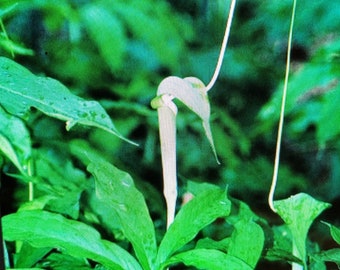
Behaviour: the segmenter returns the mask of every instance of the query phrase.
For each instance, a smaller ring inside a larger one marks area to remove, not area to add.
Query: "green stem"
[[[34,197],[34,185],[32,181],[31,180],[28,184],[29,197],[28,195],[28,197],[29,201],[33,201]],[[33,175],[33,166],[31,158],[27,163],[27,172],[29,177],[32,177]]]
[[[293,256],[294,256],[303,260],[303,261],[305,265],[305,260],[304,258],[300,258],[300,254],[298,250],[294,240],[293,239],[293,243],[292,246],[293,244],[292,250]],[[292,265],[292,270],[307,270],[307,266],[306,265],[304,266],[300,264],[296,263],[293,262]]]

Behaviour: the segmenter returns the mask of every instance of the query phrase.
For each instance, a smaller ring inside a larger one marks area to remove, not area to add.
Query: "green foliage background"
[[[102,212],[106,206],[98,207],[99,202],[90,192],[93,188],[83,164],[76,159],[79,149],[92,146],[101,156],[133,176],[137,186],[145,196],[158,232],[164,230],[165,210],[161,194],[162,184],[158,131],[157,114],[149,105],[161,80],[170,75],[182,77],[195,76],[207,83],[212,75],[222,41],[229,0],[99,0],[95,1],[75,0],[50,1],[46,0],[18,1],[7,0],[0,3],[0,17],[4,25],[0,35],[0,54],[21,64],[37,75],[51,77],[63,83],[75,94],[87,100],[97,100],[105,109],[120,133],[140,146],[134,146],[103,130],[78,126],[66,132],[64,122],[46,116],[36,109],[22,116],[23,122],[18,123],[12,134],[23,134],[15,146],[24,154],[31,150],[22,149],[25,140],[32,145],[32,157],[36,162],[34,168],[35,196],[46,209],[64,214],[75,219],[82,219],[93,226],[100,227],[104,235],[117,230]],[[272,172],[277,121],[279,116],[280,102],[291,5],[291,1],[239,0],[223,67],[218,82],[209,94],[212,110],[212,129],[217,150],[222,165],[217,165],[201,129],[200,120],[179,104],[177,152],[180,196],[186,191],[189,181],[214,183],[222,187],[228,185],[230,194],[244,201],[261,215],[269,215],[268,221],[273,223],[266,203]],[[333,224],[340,224],[336,213],[340,197],[340,83],[340,5],[339,1],[299,0],[293,38],[293,65],[289,84],[285,127],[277,197],[282,198],[298,192],[306,192],[335,206],[325,214]],[[7,158],[0,156],[2,169],[1,188],[2,213],[14,212],[28,200],[26,179],[18,176],[18,170]],[[1,135],[11,136],[11,131],[5,126],[0,126]],[[317,237],[321,237],[322,229],[316,228]],[[119,232],[113,236],[119,239]]]

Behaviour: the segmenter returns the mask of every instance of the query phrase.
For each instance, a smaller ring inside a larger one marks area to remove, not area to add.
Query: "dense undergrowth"
[[[275,202],[279,216],[270,212],[267,202],[273,163],[277,124],[279,116],[291,2],[238,1],[228,48],[219,80],[209,95],[211,107],[211,127],[221,166],[217,164],[201,128],[201,121],[180,103],[177,118],[177,146],[179,190],[178,213],[172,226],[166,231],[166,217],[162,186],[157,114],[150,106],[160,82],[167,76],[174,75],[181,77],[194,76],[207,83],[213,72],[222,40],[229,0],[170,1],[110,0],[86,1],[66,0],[56,3],[47,0],[19,1],[8,0],[0,3],[1,32],[0,37],[0,129],[1,206],[7,268],[42,269],[161,269],[235,269],[302,269],[335,269],[340,263],[339,235],[340,127],[340,51],[339,20],[340,4],[335,1],[298,1],[292,52],[292,69],[289,81],[282,154]],[[188,194],[193,194],[195,198],[184,204]]]

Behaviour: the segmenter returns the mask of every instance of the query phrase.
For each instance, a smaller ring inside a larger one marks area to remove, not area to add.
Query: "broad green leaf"
[[[40,262],[35,266],[39,267],[39,266],[55,270],[88,270],[93,269],[93,268],[90,263],[86,260],[80,258],[76,258],[66,254],[54,252],[51,253],[51,254],[47,256]],[[105,270],[108,269],[101,265],[97,264],[94,268],[97,270]]]
[[[202,229],[211,223],[216,219],[220,217],[225,217],[229,215],[231,207],[231,203],[228,199],[225,190],[218,189],[215,190],[211,189],[198,195],[186,204],[183,207],[176,216],[174,221],[169,228],[160,244],[157,259],[158,264],[162,263],[174,253],[194,238],[199,232]]]
[[[21,211],[40,210],[44,209],[49,202],[57,198],[51,195],[47,195],[45,196],[40,196],[36,198],[35,198],[31,201],[26,202],[21,204],[19,210]]]
[[[27,242],[23,242],[23,244],[20,249],[20,251],[15,257],[15,267],[18,268],[26,268],[34,266],[34,265],[48,253],[51,251],[51,247],[43,248],[37,248],[33,247],[29,244]]]
[[[106,156],[101,155],[101,153],[95,149],[91,148],[91,147],[88,141],[83,140],[79,139],[75,139],[75,140],[70,141],[68,145],[70,149],[70,152],[78,158],[83,164],[87,166],[92,162],[96,161],[97,160],[104,160]]]
[[[167,266],[174,264],[183,263],[187,266],[193,266],[198,269],[215,270],[227,269],[230,270],[250,270],[254,269],[246,263],[238,258],[220,251],[211,249],[196,249],[183,252],[173,256],[168,260],[164,263],[160,269],[164,269]]]
[[[36,162],[35,163],[36,167],[35,174],[38,179],[36,179],[37,185],[36,189],[41,193],[45,194],[51,197],[53,196],[47,203],[47,209],[51,211],[65,214],[75,219],[77,219],[79,215],[79,201],[82,192],[90,186],[84,172],[75,167],[68,156],[62,154],[62,148],[59,153],[56,148],[54,152],[47,148],[41,148],[36,151],[35,158]]]
[[[218,161],[216,152],[210,127],[210,104],[208,98],[206,89],[204,84],[199,79],[192,77],[182,79],[178,77],[172,76],[163,80],[158,87],[157,96],[166,95],[171,95],[176,98],[177,98],[182,102],[190,109],[194,112],[201,118],[203,127],[217,161]]]
[[[338,248],[333,248],[335,249],[326,250],[312,256],[313,258],[314,259],[315,259],[328,262],[332,262],[336,263],[340,268],[340,249]]]
[[[253,268],[255,267],[261,256],[264,245],[264,233],[262,229],[258,224],[251,220],[241,219],[240,221],[234,224],[234,230],[231,236],[230,243],[228,250],[228,254],[238,258]],[[248,240],[251,239],[251,241]]]
[[[101,160],[93,160],[88,167],[88,171],[95,177],[96,183],[96,192],[100,201],[110,207],[118,216],[122,230],[125,236],[131,243],[138,259],[145,270],[152,269],[155,262],[156,252],[157,247],[156,242],[154,226],[152,221],[146,204],[143,195],[135,187],[133,180],[129,174],[118,169],[109,163]]]
[[[187,188],[186,186],[187,191],[193,194],[193,195],[197,195],[208,190],[214,190],[219,189],[221,188],[216,185],[209,183],[206,182],[200,183],[188,180],[187,183]]]
[[[228,248],[230,244],[230,236],[219,241],[214,240],[210,238],[207,238],[199,239],[196,244],[195,249],[212,249],[219,250],[223,252],[227,252]]]
[[[276,201],[274,203],[275,208],[280,216],[287,225],[292,233],[293,243],[293,251],[295,247],[298,254],[292,254],[306,262],[306,242],[307,234],[312,223],[315,219],[322,211],[331,206],[330,204],[316,200],[307,194],[303,193],[299,193],[299,194],[292,196],[288,199]]]
[[[97,3],[93,4],[89,4],[85,6],[81,9],[81,16],[84,22],[88,32],[90,36],[97,46],[103,58],[107,63],[111,69],[114,73],[122,67],[123,60],[126,48],[126,38],[123,27],[119,19],[112,13],[111,13],[106,9]]]
[[[30,108],[33,107],[39,110],[45,114],[51,117],[66,121],[66,130],[71,129],[75,124],[79,124],[97,127],[107,131],[127,141],[117,130],[108,115],[98,102],[94,101],[86,101],[70,92],[66,87],[54,79],[42,77],[37,77],[25,68],[9,59],[0,56],[0,105],[8,112],[17,116],[23,117],[28,113]]]
[[[30,135],[27,129],[22,120],[5,112],[0,105],[0,151],[4,153],[6,157],[10,159],[13,164],[18,168],[20,172],[25,174],[25,172],[27,169],[27,163],[31,156],[31,142]]]
[[[65,253],[80,258],[87,258],[99,263],[110,269],[124,270],[127,269],[142,269],[134,258],[127,252],[116,244],[101,239],[99,233],[91,227],[83,223],[65,218],[61,215],[39,210],[34,210],[30,211],[22,211],[2,217],[4,238],[7,241],[25,241],[37,248],[59,248]]]
[[[337,227],[333,225],[326,222],[321,222],[327,225],[330,229],[331,235],[334,240],[340,245],[340,229]]]
[[[232,255],[242,260],[254,268],[259,260],[263,250],[265,238],[264,237],[264,233],[260,225],[255,222],[261,219],[255,215],[252,211],[248,205],[241,201],[235,199],[231,199],[232,203],[232,212],[236,213],[227,217],[227,222],[233,225],[234,229],[231,235],[230,240],[230,244],[228,248],[228,254]],[[244,246],[247,246],[247,249],[244,249]],[[250,238],[253,241],[249,241]]]
[[[292,255],[292,237],[291,232],[286,224],[285,224],[278,226],[274,226],[270,229],[272,229],[273,237],[273,246],[269,248],[265,255],[265,259],[269,260],[270,261],[280,261],[285,260],[283,261],[293,262],[301,264],[303,264],[302,260]]]
[[[239,200],[232,198],[231,197],[232,205],[232,212],[236,214],[234,214],[227,217],[227,222],[233,225],[241,221],[255,222],[261,219],[255,214],[254,213],[247,204]]]
[[[0,134],[0,149],[3,154],[10,159],[12,163],[23,173],[25,173],[21,163],[20,162],[18,158],[16,153],[11,144],[7,139],[7,138]]]

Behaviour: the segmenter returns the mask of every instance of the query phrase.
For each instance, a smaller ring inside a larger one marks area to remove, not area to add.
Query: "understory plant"
[[[289,79],[290,56],[296,4],[294,0],[288,45],[283,100],[280,108],[280,92],[276,92],[271,100],[263,108],[259,115],[265,124],[258,126],[254,133],[260,133],[275,124],[280,114],[273,182],[269,195],[269,206],[284,221],[275,226],[255,211],[251,206],[229,193],[229,186],[186,180],[178,196],[176,154],[176,122],[177,108],[172,99],[178,99],[187,107],[199,117],[215,158],[218,164],[218,146],[214,144],[210,125],[211,109],[207,94],[214,84],[220,71],[231,26],[236,1],[232,0],[224,38],[214,75],[206,87],[197,77],[167,77],[159,84],[156,98],[151,99],[151,107],[158,110],[158,115],[166,208],[156,186],[141,180],[134,172],[128,173],[123,163],[108,150],[121,144],[136,148],[140,147],[118,121],[114,125],[109,110],[125,107],[139,116],[144,115],[151,123],[155,118],[155,112],[148,108],[128,102],[95,101],[67,87],[59,81],[36,73],[7,57],[0,57],[0,163],[4,176],[0,181],[16,181],[22,193],[16,195],[18,202],[15,211],[2,217],[4,269],[113,269],[117,270],[208,269],[215,270],[224,269],[247,270],[269,267],[274,262],[287,265],[293,269],[326,270],[326,262],[340,265],[340,248],[321,250],[319,244],[308,236],[309,229],[318,216],[331,205],[302,192],[285,199],[273,200],[279,168],[279,158],[286,99],[288,112],[293,110],[290,100],[298,98],[302,103],[307,99],[308,91],[298,86],[315,66],[307,66],[300,74]],[[97,5],[88,2],[76,14],[66,0],[55,11],[70,15],[73,38],[77,38],[81,31],[76,26],[76,21],[82,19],[101,56],[108,59],[108,69],[116,75],[124,57],[123,46],[127,35],[121,30],[122,16],[130,28],[130,34],[137,34],[158,48],[161,56],[162,48],[157,47],[157,42],[131,21],[133,17],[147,21],[146,16],[149,11],[141,4],[141,10],[130,8],[130,20],[124,17],[127,5],[122,1],[117,1],[114,15],[106,9],[112,1],[98,1]],[[315,59],[331,55],[328,72],[330,78],[339,75],[339,42],[335,42],[330,47],[324,46],[314,55]],[[32,51],[16,43],[9,38],[2,21],[1,47],[15,55],[32,55]],[[324,135],[331,128],[320,119],[311,117],[306,120],[319,123],[319,140],[324,145],[340,133],[339,127],[330,135]],[[340,228],[324,220],[320,225],[328,229],[331,237],[336,245],[340,245]],[[169,11],[166,5],[159,4],[158,16],[166,20]],[[18,8],[16,3],[1,10],[0,19]],[[109,46],[113,41],[119,54],[112,56]],[[46,0],[36,4],[44,9],[51,9]],[[79,85],[90,83],[87,78],[81,78]],[[109,31],[116,30],[115,40],[110,38]],[[308,114],[310,107],[302,107],[302,113]],[[96,139],[101,136],[105,139],[96,145]],[[337,104],[329,97],[327,105]],[[303,126],[297,119],[295,129]],[[291,85],[293,98],[287,90]],[[122,152],[128,155],[128,148],[123,148]],[[125,96],[119,89],[116,95]],[[332,87],[338,87],[333,78]],[[169,68],[175,63],[172,58]],[[184,199],[180,204],[177,197]],[[332,93],[339,100],[340,95]],[[13,203],[4,198],[5,203]],[[126,126],[135,125],[133,121]],[[139,1],[130,1],[137,5]],[[103,28],[104,34],[98,34]],[[50,22],[52,28],[57,26]]]

